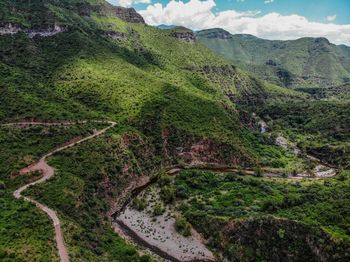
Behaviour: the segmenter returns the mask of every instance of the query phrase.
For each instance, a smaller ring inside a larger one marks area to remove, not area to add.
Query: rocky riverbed
[[[136,209],[131,202],[123,211],[122,211],[113,224],[114,228],[117,232],[122,232],[122,235],[126,236],[133,241],[150,249],[155,253],[171,261],[216,261],[210,250],[205,246],[204,241],[198,233],[193,229],[191,229],[191,236],[186,237],[177,232],[175,228],[176,214],[170,206],[164,207],[163,213],[159,215],[154,215],[154,209],[156,205],[160,205],[158,197],[159,193],[155,187],[155,185],[151,185],[141,197],[142,201],[146,201],[147,205],[143,210]]]

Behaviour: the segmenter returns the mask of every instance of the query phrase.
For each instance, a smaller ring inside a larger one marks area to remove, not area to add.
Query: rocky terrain
[[[169,29],[171,31],[170,35],[176,38],[187,42],[192,43],[196,42],[196,40],[195,33],[191,30],[187,28],[183,27],[177,27]]]
[[[27,35],[28,35],[29,38],[32,38],[36,36],[44,37],[48,37],[67,31],[66,27],[55,24],[55,25],[40,29],[26,29],[19,26],[11,23],[6,23],[8,24],[4,24],[0,25],[0,35],[11,35],[19,33],[23,33]]]
[[[126,237],[149,248],[157,254],[165,258],[170,258],[171,261],[215,261],[213,254],[206,248],[199,234],[193,228],[190,236],[185,237],[176,231],[175,226],[176,222],[175,218],[176,214],[171,208],[165,207],[162,214],[154,214],[154,209],[156,205],[160,205],[159,192],[155,187],[149,187],[146,192],[142,192],[143,201],[145,201],[150,204],[143,210],[137,210],[132,204],[127,206],[123,212],[121,212],[114,222],[114,227],[117,232],[125,231]]]

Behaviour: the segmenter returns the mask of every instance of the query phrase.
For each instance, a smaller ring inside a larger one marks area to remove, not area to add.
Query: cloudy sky
[[[145,19],[148,24],[153,25],[167,24],[168,25],[181,25],[195,30],[220,27],[234,34],[240,33],[251,34],[268,39],[294,39],[307,36],[312,37],[326,37],[333,43],[350,45],[350,0],[107,0],[113,4],[135,8]]]

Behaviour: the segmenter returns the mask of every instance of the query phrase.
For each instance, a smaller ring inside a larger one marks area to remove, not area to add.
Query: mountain
[[[348,261],[350,245],[347,216],[349,212],[349,197],[346,193],[349,188],[349,131],[350,115],[348,102],[311,99],[310,95],[263,81],[241,69],[231,61],[216,54],[199,42],[195,32],[183,27],[161,29],[147,25],[142,17],[132,8],[115,7],[102,0],[55,0],[21,1],[3,0],[0,4],[0,215],[0,261],[59,261],[52,221],[42,212],[49,209],[16,198],[19,189],[26,189],[21,194],[49,207],[60,222],[65,246],[72,261],[153,261],[145,247],[163,257],[180,260],[185,256],[209,254],[210,260],[236,261],[241,257],[266,261],[288,258],[303,261],[316,261],[330,259]],[[190,233],[198,231],[207,241],[190,238]],[[319,173],[329,175],[329,180],[320,181]],[[135,240],[132,244],[124,239],[125,234]],[[130,228],[136,225],[141,226],[137,233]],[[288,141],[281,146],[275,144],[279,140]],[[221,38],[229,37],[223,32]]]
[[[156,26],[161,29],[171,29],[176,27],[176,25],[170,25],[163,24]]]
[[[326,38],[304,38],[288,41],[276,41],[261,39],[251,35],[233,35],[222,29],[210,29],[197,32],[196,36],[199,41],[215,52],[223,56],[242,68],[252,73],[260,78],[279,85],[291,88],[296,88],[306,91],[310,88],[319,90],[321,88],[336,88],[341,89],[341,85],[350,83],[350,47],[343,45],[337,45],[331,44]]]
[[[237,104],[264,103],[269,99],[304,98],[300,94],[257,80],[214,54],[195,40],[191,31],[183,28],[163,30],[146,25],[142,17],[132,9],[115,7],[104,1],[91,0],[59,1],[55,0],[25,1],[6,1],[0,2],[0,90],[0,123],[24,121],[57,122],[88,120],[112,120],[118,123],[106,136],[90,141],[65,152],[72,155],[67,159],[63,152],[53,159],[55,168],[62,174],[42,187],[37,185],[29,194],[54,209],[67,227],[63,226],[64,236],[71,256],[80,261],[99,261],[102,253],[105,261],[110,261],[117,257],[121,261],[139,261],[135,251],[112,232],[108,213],[112,206],[122,203],[131,191],[146,177],[151,177],[164,168],[180,164],[203,163],[257,166],[263,156],[264,147],[257,151],[255,132],[241,123]],[[48,219],[31,205],[12,199],[12,191],[29,180],[16,175],[19,169],[39,159],[42,155],[65,141],[86,134],[73,129],[37,128],[19,129],[2,127],[1,140],[2,146],[0,179],[5,208],[0,223],[2,232],[8,232],[0,241],[0,259],[35,260],[55,260],[57,257]],[[26,229],[28,220],[32,221],[31,227],[36,230],[33,234]],[[17,231],[23,234],[14,240]],[[30,246],[30,254],[24,252]],[[80,165],[73,168],[75,162]]]

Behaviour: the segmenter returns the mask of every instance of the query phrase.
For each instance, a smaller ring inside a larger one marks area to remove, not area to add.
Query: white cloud
[[[106,0],[109,2],[114,5],[118,6],[129,7],[134,4],[142,3],[149,4],[151,3],[151,0]]]
[[[274,2],[274,0],[265,0],[264,2],[265,4],[269,4]]]
[[[350,25],[339,25],[331,23],[326,23],[312,22],[302,16],[294,14],[285,16],[274,12],[263,15],[258,11],[253,11],[243,12],[232,10],[228,10],[215,13],[214,10],[216,4],[214,0],[192,0],[185,2],[178,0],[171,0],[166,6],[159,3],[149,5],[146,9],[139,12],[145,19],[148,24],[155,25],[164,24],[185,26],[195,30],[220,27],[234,34],[241,33],[248,34],[252,34],[262,38],[283,40],[294,39],[302,37],[326,37],[333,43],[350,45]]]
[[[337,16],[338,15],[330,15],[332,16],[327,16],[326,19],[327,21],[331,22],[336,20]]]

